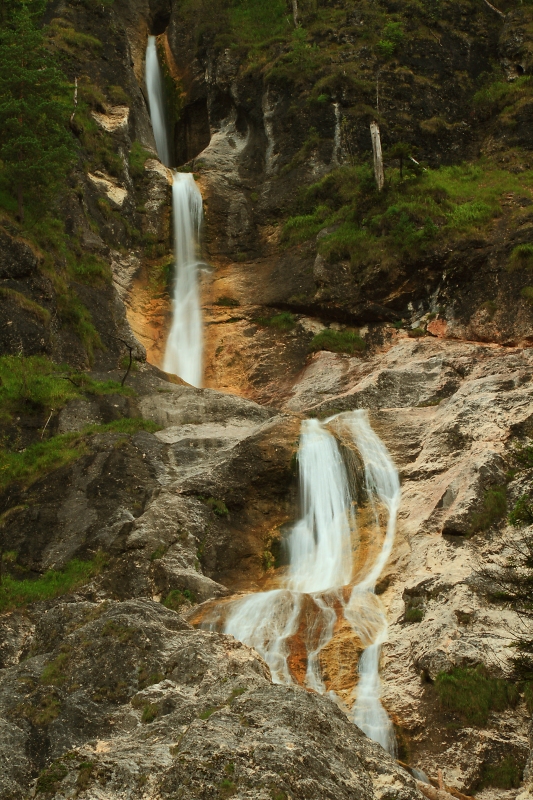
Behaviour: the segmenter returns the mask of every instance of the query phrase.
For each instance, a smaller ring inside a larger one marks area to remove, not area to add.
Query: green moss
[[[424,614],[423,610],[419,608],[415,607],[409,607],[405,612],[404,618],[407,623],[417,623],[423,620]]]
[[[341,353],[346,353],[352,355],[358,352],[362,352],[366,346],[365,341],[354,331],[347,330],[343,331],[337,331],[330,329],[325,329],[314,336],[309,346],[309,351],[314,352],[324,350]]]
[[[448,673],[441,672],[437,677],[434,685],[442,709],[456,713],[460,716],[464,723],[482,727],[486,725],[491,711],[502,711],[515,705],[518,700],[518,692],[514,684],[502,679],[491,678],[487,673],[484,667],[480,666],[474,668],[455,668]]]
[[[487,530],[494,524],[503,518],[507,512],[507,507],[506,490],[504,486],[495,486],[486,491],[483,501],[483,505],[480,511],[473,514],[470,525],[470,534]]]
[[[19,580],[8,575],[4,575],[0,584],[0,613],[37,602],[57,597],[66,594],[87,583],[103,570],[105,563],[105,557],[102,553],[90,561],[71,560],[62,570],[49,570],[39,578]],[[50,680],[45,679],[44,682],[54,683],[53,677],[59,669],[59,664],[51,665],[44,670]]]

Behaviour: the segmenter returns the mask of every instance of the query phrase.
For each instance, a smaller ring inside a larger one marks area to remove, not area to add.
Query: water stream
[[[363,731],[394,755],[396,748],[393,726],[380,700],[381,690],[379,667],[381,648],[388,632],[385,611],[374,591],[376,582],[390,555],[394,539],[400,496],[399,478],[389,453],[370,425],[366,412],[359,410],[338,415],[324,422],[313,419],[303,421],[298,455],[302,514],[288,537],[289,565],[279,588],[249,595],[218,606],[204,622],[204,626],[223,630],[256,649],[269,665],[274,682],[285,684],[300,683],[337,701]],[[354,652],[355,647],[360,654],[356,676],[352,664],[346,664],[346,652]],[[351,686],[338,677],[351,666],[353,678]],[[341,642],[336,661],[330,648],[337,642]],[[353,650],[342,649],[347,641]]]
[[[193,386],[201,387],[203,372],[203,326],[198,275],[200,263],[198,258],[199,238],[203,215],[202,197],[192,174],[173,171],[173,184],[172,188],[175,271],[171,328],[167,340],[162,368],[167,372],[178,375]],[[170,167],[171,161],[169,139],[165,111],[163,83],[155,36],[149,36],[147,45],[145,75],[151,119],[158,155],[163,164]]]

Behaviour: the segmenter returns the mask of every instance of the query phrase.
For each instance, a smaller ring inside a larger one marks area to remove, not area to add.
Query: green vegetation
[[[214,514],[220,517],[226,517],[229,515],[229,511],[224,501],[214,498],[205,498],[201,497],[205,504],[211,508]]]
[[[384,59],[390,59],[395,53],[398,47],[404,39],[404,35],[401,23],[397,22],[389,21],[385,26],[382,33],[382,37],[377,44],[377,53]]]
[[[219,797],[224,799],[232,797],[237,791],[237,786],[233,781],[228,778],[224,778],[219,785]]]
[[[4,488],[15,481],[27,486],[39,479],[49,472],[60,467],[64,466],[88,452],[90,445],[90,438],[93,434],[112,432],[131,435],[141,430],[154,432],[160,428],[153,422],[140,419],[123,418],[104,425],[94,425],[86,426],[82,431],[58,435],[46,440],[31,445],[22,451],[0,451],[0,489]]]
[[[515,527],[519,527],[523,525],[528,525],[533,524],[533,504],[530,497],[525,494],[518,499],[510,513],[508,519],[510,524]]]
[[[345,353],[352,355],[358,352],[364,351],[366,345],[364,340],[354,331],[348,330],[340,331],[336,331],[332,329],[325,329],[314,336],[310,343],[309,348],[310,352],[315,352],[323,350],[327,350],[332,352]]]
[[[37,356],[24,357],[18,356],[0,356],[0,420],[8,421],[15,414],[26,413],[47,412],[53,409],[57,411],[73,399],[85,395],[132,394],[132,390],[113,381],[102,382],[91,379],[87,374],[74,371],[67,367],[57,365],[45,357]]]
[[[154,721],[157,717],[159,712],[159,708],[157,704],[148,704],[144,706],[141,718],[141,723],[148,724]]]
[[[271,327],[280,330],[291,330],[296,324],[296,318],[289,312],[283,312],[269,318],[267,317],[260,317],[253,320],[256,324],[266,327]]]
[[[450,711],[460,716],[465,724],[480,726],[486,726],[490,711],[501,711],[514,706],[518,702],[519,696],[515,685],[502,679],[492,678],[488,675],[484,667],[480,666],[473,668],[455,668],[449,673],[442,672],[438,674],[434,684],[442,710]]]
[[[185,605],[189,606],[191,604],[196,602],[196,596],[188,589],[183,590],[175,589],[170,591],[162,603],[165,607],[175,611],[180,611],[181,607]]]
[[[54,762],[51,766],[42,771],[39,776],[36,783],[36,794],[47,794],[51,795],[57,792],[61,783],[68,773],[68,770],[64,764],[60,762]]]
[[[135,178],[143,177],[145,164],[149,158],[153,158],[153,154],[148,151],[142,146],[140,142],[136,140],[133,143],[129,155],[129,165],[131,174]]]
[[[46,45],[45,38],[31,10],[31,4],[21,3],[8,16],[7,24],[0,31],[0,169],[0,179],[16,198],[18,219],[24,222],[24,194],[29,191],[42,193],[56,188],[67,172],[74,159],[73,139],[67,128],[69,110],[65,98],[66,82]]]
[[[422,170],[409,161],[403,180],[399,168],[387,169],[387,184],[381,193],[376,192],[372,167],[368,164],[342,167],[328,174],[320,181],[301,191],[297,208],[298,214],[289,218],[284,225],[284,239],[288,246],[315,237],[321,230],[332,228],[331,232],[319,239],[318,251],[331,262],[349,258],[354,269],[376,261],[389,268],[403,258],[415,258],[442,240],[452,240],[475,231],[480,235],[502,211],[503,196],[512,192],[531,195],[533,188],[533,169],[523,173],[518,177],[487,160],[481,160],[475,165],[461,165]]]
[[[222,296],[215,301],[215,305],[226,307],[236,307],[240,306],[240,302],[233,298],[226,296]]]
[[[421,608],[413,607],[408,607],[405,612],[404,618],[407,623],[417,623],[423,620],[424,614],[423,610]]]
[[[45,684],[58,686],[63,684],[66,679],[66,673],[70,660],[71,653],[69,645],[62,645],[62,652],[52,661],[47,664],[41,675],[41,683]]]
[[[70,562],[61,570],[49,570],[43,575],[35,579],[25,579],[19,580],[8,575],[3,575],[0,585],[0,613],[37,602],[57,597],[66,594],[87,583],[95,576],[101,572],[105,565],[105,554],[99,554],[91,561],[82,561],[75,559]]]
[[[10,288],[0,287],[0,296],[13,301],[22,309],[31,313],[45,325],[48,325],[51,316],[49,311],[21,293]]]
[[[510,271],[521,270],[533,270],[533,245],[525,243],[514,247],[511,253],[509,260],[508,268]]]
[[[533,305],[533,286],[525,286],[521,291],[521,295],[529,304]]]
[[[198,715],[200,719],[205,720],[209,718],[212,714],[219,710],[219,707],[209,707],[203,711]]]
[[[479,789],[483,789],[487,787],[494,787],[504,789],[518,789],[521,783],[525,764],[516,760],[515,756],[509,755],[496,764],[484,764],[480,782]]]
[[[506,490],[504,486],[494,486],[485,493],[482,509],[472,515],[469,532],[472,534],[481,531],[486,531],[495,523],[504,518],[507,513],[507,505]]]

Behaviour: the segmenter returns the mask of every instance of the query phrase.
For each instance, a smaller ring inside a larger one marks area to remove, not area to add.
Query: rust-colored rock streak
[[[276,683],[299,684],[321,694],[328,693],[334,696],[360,728],[391,752],[395,752],[395,740],[391,723],[380,701],[379,655],[387,630],[387,622],[381,603],[374,593],[374,587],[391,553],[394,537],[400,493],[398,475],[386,448],[371,428],[365,411],[353,411],[335,416],[323,423],[313,419],[303,420],[299,454],[299,466],[303,516],[294,526],[288,540],[290,565],[274,589],[226,599],[206,609],[194,622],[202,627],[222,630],[256,649],[267,662]]]

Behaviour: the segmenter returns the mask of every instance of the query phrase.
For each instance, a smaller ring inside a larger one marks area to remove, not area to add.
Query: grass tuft
[[[54,598],[66,594],[87,583],[102,571],[105,565],[105,555],[100,553],[91,561],[71,560],[62,570],[49,570],[43,575],[35,579],[25,579],[19,580],[8,575],[4,575],[0,584],[0,613],[37,602]],[[52,683],[57,682],[53,677],[60,673],[58,664],[53,669],[50,664],[45,670],[47,676],[42,678],[44,683]]]
[[[309,347],[310,352],[316,352],[325,350],[340,353],[345,353],[351,355],[365,350],[366,344],[364,340],[354,331],[347,330],[343,331],[337,331],[330,329],[325,329],[315,335],[311,341]]]

